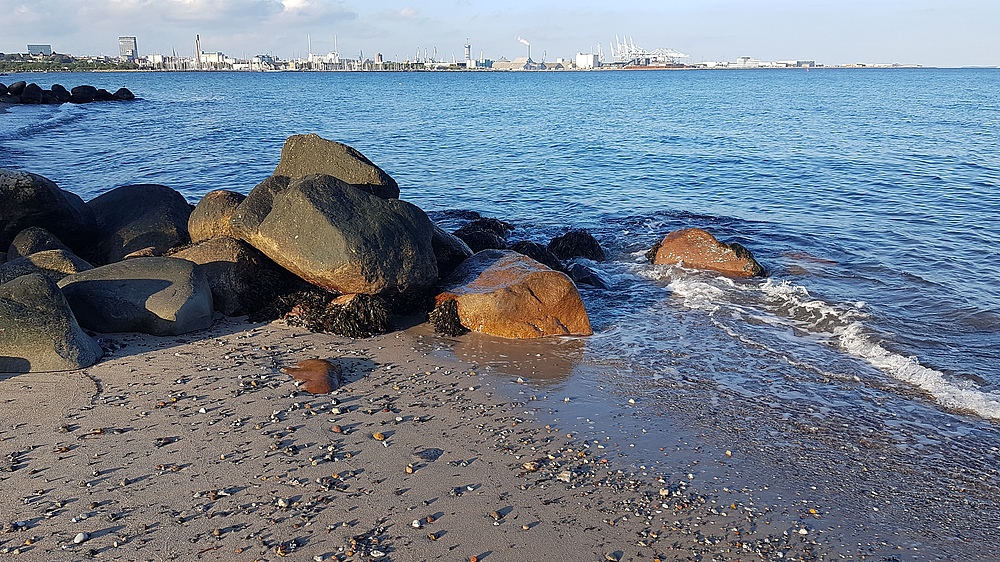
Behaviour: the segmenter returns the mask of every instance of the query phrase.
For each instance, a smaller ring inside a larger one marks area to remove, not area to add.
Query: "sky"
[[[381,54],[388,60],[411,60],[424,52],[441,60],[463,59],[466,39],[471,43],[473,58],[523,57],[529,49],[516,38],[529,42],[533,60],[572,58],[578,52],[596,52],[598,44],[607,56],[617,34],[646,49],[671,48],[689,55],[688,62],[731,61],[742,55],[765,60],[814,60],[821,64],[894,63],[940,66],[1000,65],[1000,0],[690,0],[542,1],[514,0],[489,2],[305,0],[0,0],[0,53],[26,52],[26,44],[50,44],[56,52],[78,55],[118,55],[118,36],[136,36],[140,55],[172,53],[193,56],[196,35],[200,35],[202,50],[240,57],[266,53],[282,58],[306,58],[311,41],[312,53],[324,54],[336,48],[346,59]]]

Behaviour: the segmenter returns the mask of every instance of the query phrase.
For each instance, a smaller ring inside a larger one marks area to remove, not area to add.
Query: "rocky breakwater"
[[[53,84],[50,89],[45,89],[35,83],[29,83],[21,80],[9,85],[0,84],[0,103],[13,104],[54,104],[73,103],[80,104],[98,101],[130,101],[135,99],[135,95],[127,88],[122,87],[114,92],[88,85],[82,85],[74,87],[70,90],[59,84]]]
[[[233,316],[252,314],[258,319],[297,320],[310,329],[360,337],[389,331],[393,314],[428,313],[432,301],[438,307],[429,317],[441,319],[444,311],[453,311],[449,333],[469,329],[509,338],[591,334],[589,319],[574,282],[561,271],[562,262],[537,244],[518,245],[552,263],[553,269],[514,251],[487,250],[475,255],[466,243],[432,223],[421,209],[400,199],[397,182],[353,148],[309,134],[289,137],[275,173],[244,195],[223,189],[209,193],[193,208],[177,191],[162,185],[144,184],[116,187],[88,202],[33,173],[0,169],[0,249],[0,322],[0,371],[12,372],[83,368],[98,360],[101,350],[82,328],[98,333],[138,332],[167,337],[208,328],[218,313]],[[479,221],[496,228],[501,238],[514,227],[493,219]]]

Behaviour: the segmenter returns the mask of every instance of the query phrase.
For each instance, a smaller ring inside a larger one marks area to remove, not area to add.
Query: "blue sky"
[[[689,61],[731,60],[744,55],[767,60],[808,59],[827,64],[865,62],[922,64],[932,66],[1000,65],[1000,0],[880,0],[652,1],[565,1],[447,2],[315,0],[0,0],[0,52],[24,52],[28,43],[51,44],[58,53],[118,55],[117,36],[137,35],[140,54],[163,53],[194,54],[194,36],[200,33],[203,51],[221,51],[234,56],[270,53],[284,58],[307,55],[307,34],[312,36],[312,52],[323,53],[334,50],[334,35],[343,57],[371,56],[378,52],[392,59],[413,58],[418,48],[442,59],[461,58],[467,36],[475,56],[493,58],[522,56],[527,49],[514,38],[518,36],[530,41],[532,58],[549,60],[595,50],[600,43],[606,55],[616,34],[631,36],[636,44],[649,49],[669,47],[690,55]]]

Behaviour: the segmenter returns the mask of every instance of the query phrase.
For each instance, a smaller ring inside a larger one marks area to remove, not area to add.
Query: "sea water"
[[[845,524],[845,543],[859,537],[867,549],[895,548],[909,559],[994,559],[985,545],[1000,539],[997,472],[1000,446],[1000,202],[1000,69],[799,69],[775,71],[700,71],[537,73],[130,73],[14,75],[2,79],[130,89],[140,98],[133,102],[8,108],[0,117],[0,166],[39,173],[87,200],[121,184],[160,183],[177,189],[193,203],[213,188],[247,192],[275,168],[286,136],[310,132],[354,146],[399,181],[402,196],[451,229],[463,224],[461,210],[474,210],[515,224],[511,238],[545,242],[571,228],[586,228],[601,242],[610,258],[591,265],[609,281],[610,289],[580,286],[596,334],[589,338],[521,348],[486,338],[452,341],[450,351],[501,370],[515,367],[544,381],[550,394],[574,398],[554,416],[587,429],[636,436],[628,454],[634,462],[672,466],[668,446],[680,428],[734,453],[758,484],[821,498]],[[696,226],[749,248],[769,272],[761,279],[736,280],[674,266],[651,266],[643,254],[669,231]]]

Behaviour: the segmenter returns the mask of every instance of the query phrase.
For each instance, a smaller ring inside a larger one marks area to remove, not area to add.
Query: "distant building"
[[[52,50],[51,45],[45,44],[27,44],[27,50],[28,54],[34,56],[41,55],[48,56],[52,55]]]
[[[577,53],[576,58],[576,67],[580,69],[592,69],[600,67],[599,54]]]
[[[127,61],[133,61],[138,57],[137,45],[137,41],[136,37],[121,36],[117,39],[119,40],[120,57]]]

